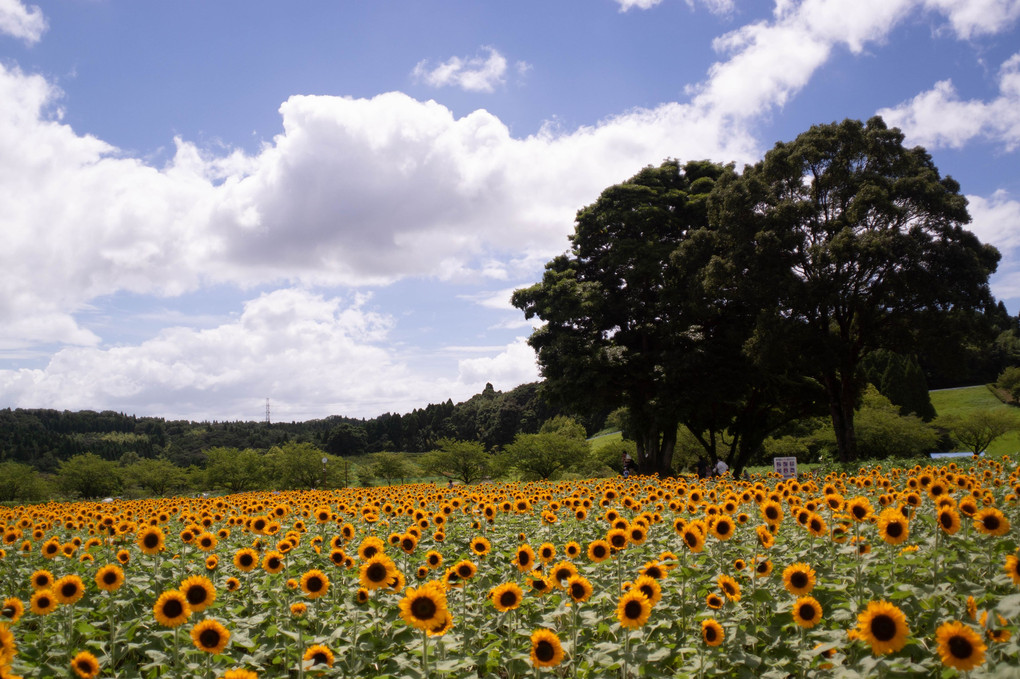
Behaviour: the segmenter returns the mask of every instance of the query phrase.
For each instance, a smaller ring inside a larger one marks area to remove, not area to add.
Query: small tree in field
[[[936,424],[948,430],[957,443],[976,455],[985,451],[995,440],[1008,433],[1020,429],[1020,421],[1016,415],[1009,410],[996,408],[992,409],[977,410],[962,416],[946,416],[938,418]]]
[[[466,485],[480,480],[485,477],[489,470],[490,456],[486,453],[482,443],[475,441],[466,441],[444,438],[437,441],[437,449],[426,454],[422,461],[422,467],[426,471],[459,480]]]

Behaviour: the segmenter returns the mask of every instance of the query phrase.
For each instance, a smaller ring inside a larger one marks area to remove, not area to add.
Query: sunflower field
[[[427,485],[93,503],[58,503],[0,509],[0,676],[7,677],[438,677],[896,677],[1009,676],[1020,664],[1019,474],[1013,461],[1004,458],[904,469],[884,465],[785,480],[770,474],[746,480],[638,477],[561,482],[495,483],[450,488]]]

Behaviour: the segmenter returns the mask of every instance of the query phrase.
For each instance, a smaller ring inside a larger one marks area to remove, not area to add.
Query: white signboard
[[[776,457],[774,460],[774,471],[784,478],[796,478],[797,474],[797,457]]]

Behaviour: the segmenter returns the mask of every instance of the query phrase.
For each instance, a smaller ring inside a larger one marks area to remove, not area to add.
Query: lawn
[[[987,409],[1012,409],[996,398],[985,385],[932,391],[930,395],[931,401],[938,415],[965,415],[976,410]],[[987,452],[988,456],[999,457],[1005,454],[1012,454],[1020,451],[1020,432],[1012,432],[993,442]]]

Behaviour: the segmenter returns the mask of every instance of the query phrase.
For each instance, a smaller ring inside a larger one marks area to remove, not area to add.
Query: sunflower
[[[268,574],[279,574],[284,568],[284,561],[283,554],[275,550],[273,550],[266,553],[262,561],[262,567]]]
[[[235,577],[229,577],[225,582],[225,586],[227,590],[232,592],[238,590],[241,585],[240,581]]]
[[[307,605],[303,602],[296,602],[291,604],[289,608],[290,612],[293,617],[298,618],[304,617],[307,612]]]
[[[195,625],[192,629],[190,636],[196,648],[212,655],[221,653],[227,646],[231,635],[227,628],[217,621],[212,619],[207,619]]]
[[[849,500],[846,504],[846,511],[855,521],[862,522],[867,521],[873,514],[873,507],[869,499],[863,496],[859,496]]]
[[[909,524],[897,508],[887,508],[880,513],[878,520],[878,529],[881,539],[887,543],[893,545],[897,545],[905,541],[909,536]]]
[[[706,595],[706,605],[710,608],[716,610],[721,609],[725,602],[724,598],[713,592]]]
[[[589,560],[595,563],[599,563],[605,560],[611,556],[611,547],[607,541],[600,539],[590,542],[586,551]]]
[[[216,591],[211,581],[204,576],[198,575],[194,575],[184,580],[180,586],[179,590],[185,597],[192,612],[200,612],[204,610],[214,602],[216,598]]]
[[[84,584],[79,576],[72,574],[58,579],[53,586],[53,593],[59,603],[67,605],[72,605],[81,599],[85,591]]]
[[[454,565],[453,568],[460,580],[465,581],[471,579],[477,572],[477,568],[473,562],[465,559]]]
[[[568,557],[572,559],[576,559],[581,553],[581,547],[579,543],[575,541],[569,541],[564,548],[564,552]]]
[[[413,553],[417,546],[418,542],[418,538],[413,534],[408,532],[400,536],[399,542],[398,543],[402,551],[407,554]]]
[[[431,569],[439,568],[443,562],[443,556],[437,551],[431,550],[426,553],[425,557],[428,567]]]
[[[47,615],[57,608],[57,600],[50,589],[40,589],[33,593],[30,602],[30,610],[37,615]]]
[[[539,546],[537,557],[544,563],[549,563],[556,557],[556,547],[551,543],[546,542]]]
[[[328,577],[321,571],[317,569],[312,569],[304,574],[301,578],[300,584],[301,588],[309,598],[315,599],[323,596],[328,592],[330,585]]]
[[[239,668],[237,668],[225,671],[218,679],[258,679],[258,676],[256,672],[250,670]]]
[[[97,658],[91,653],[87,651],[80,651],[71,661],[71,667],[76,674],[83,679],[92,679],[99,674],[100,668]]]
[[[663,580],[668,574],[668,569],[669,567],[657,561],[649,561],[639,571],[641,575],[646,575],[657,580]]]
[[[549,576],[555,585],[562,588],[566,580],[573,576],[578,574],[576,566],[568,561],[560,561],[548,570]]]
[[[975,529],[985,535],[997,536],[1001,536],[1009,532],[1010,528],[1010,523],[1007,517],[999,510],[993,507],[986,507],[975,514],[973,521]]]
[[[725,515],[721,515],[713,522],[710,529],[713,536],[720,540],[728,540],[735,534],[736,525],[731,517]]]
[[[811,592],[815,584],[815,572],[811,567],[804,563],[796,563],[786,567],[783,572],[783,579],[785,588],[792,594],[797,595],[806,595]]]
[[[774,544],[775,538],[772,531],[779,524],[766,524],[764,525],[760,525],[755,528],[755,534],[759,545],[766,549],[770,549]]]
[[[419,588],[409,588],[404,597],[399,603],[400,615],[407,624],[421,630],[426,631],[444,619],[447,612],[447,604],[445,592],[441,584],[436,581],[432,581]]]
[[[719,646],[722,642],[724,638],[724,628],[713,618],[709,618],[702,621],[702,637],[704,642],[710,646]]]
[[[983,664],[985,660],[985,652],[987,648],[980,635],[968,626],[958,621],[944,623],[936,629],[936,638],[938,653],[944,665],[965,672]]]
[[[640,628],[648,621],[652,608],[651,603],[646,595],[635,587],[620,597],[617,608],[617,618],[622,626],[632,629]]]
[[[361,563],[359,581],[362,587],[371,590],[386,587],[395,575],[396,569],[391,559],[384,554],[378,554]]]
[[[554,585],[551,580],[538,571],[533,571],[528,575],[532,591],[539,595],[547,593],[553,589]]]
[[[214,550],[218,542],[216,536],[208,532],[202,532],[195,538],[195,543],[201,551],[208,552]]]
[[[520,604],[523,598],[523,590],[515,583],[509,582],[497,586],[490,591],[490,598],[494,606],[498,611],[503,612],[516,609]]]
[[[34,572],[31,577],[32,588],[36,590],[47,589],[51,589],[55,578],[49,570],[41,569]]]
[[[938,511],[937,518],[937,522],[942,531],[950,535],[956,534],[960,528],[960,516],[957,510],[951,507],[943,507]]]
[[[122,565],[126,565],[130,562],[131,558],[131,553],[125,549],[120,549],[116,554],[116,558],[118,562]]]
[[[370,598],[370,594],[369,590],[363,587],[359,587],[354,596],[354,600],[356,604],[362,605],[366,604]]]
[[[760,506],[760,510],[763,520],[768,524],[773,525],[777,525],[781,523],[783,518],[783,514],[782,509],[778,502],[770,500],[765,502]]]
[[[705,537],[693,523],[684,528],[681,536],[684,544],[692,553],[699,553],[703,550]]]
[[[17,646],[14,635],[7,624],[0,624],[0,667],[10,664],[17,653]]]
[[[381,539],[375,536],[367,536],[361,542],[358,549],[359,558],[366,560],[370,559],[384,552],[385,544]]]
[[[562,646],[559,637],[549,629],[536,629],[531,636],[531,661],[534,667],[553,667],[561,663],[564,657]]]
[[[822,517],[816,513],[812,512],[809,517],[806,526],[805,526],[812,536],[817,537],[822,537],[828,534],[828,526]]]
[[[565,589],[569,597],[575,602],[583,602],[588,600],[591,596],[593,592],[593,588],[589,580],[583,576],[574,574],[567,579]]]
[[[477,536],[470,541],[470,549],[476,556],[483,557],[487,555],[491,549],[491,544],[488,539],[482,536]]]
[[[814,597],[808,596],[804,596],[797,599],[792,608],[792,616],[795,623],[799,626],[803,628],[809,629],[815,626],[821,619],[823,612],[821,605]]]
[[[158,554],[164,547],[165,537],[162,529],[158,526],[147,526],[139,531],[136,536],[136,542],[141,551],[145,554],[150,555]]]
[[[1008,555],[1006,558],[1005,566],[1005,570],[1015,585],[1020,585],[1020,559],[1015,555]]]
[[[623,550],[628,545],[628,534],[626,530],[613,528],[606,533],[606,540],[614,550]]]
[[[95,581],[100,590],[111,592],[115,591],[123,585],[125,579],[123,571],[118,565],[113,564],[109,564],[100,568],[95,575]]]
[[[728,600],[735,602],[739,602],[741,598],[741,589],[739,584],[735,579],[728,575],[724,574],[720,574],[717,579],[717,584]]]
[[[185,597],[179,590],[169,590],[160,595],[153,609],[156,620],[165,627],[173,628],[184,624],[191,615],[191,610]]]
[[[259,562],[259,557],[257,552],[251,548],[241,548],[234,553],[233,562],[236,567],[243,572],[250,572],[258,566]]]
[[[16,623],[21,618],[24,613],[24,603],[18,598],[12,597],[4,600],[0,611],[0,617],[4,618],[12,623]]]
[[[324,665],[327,667],[332,667],[334,662],[334,655],[330,649],[326,646],[321,644],[316,644],[309,647],[305,652],[303,656],[303,661],[307,667],[314,667],[320,665]]]
[[[909,631],[905,616],[899,608],[886,601],[873,601],[868,604],[867,609],[858,615],[857,637],[870,643],[873,654],[878,655],[901,650],[905,644]]]

